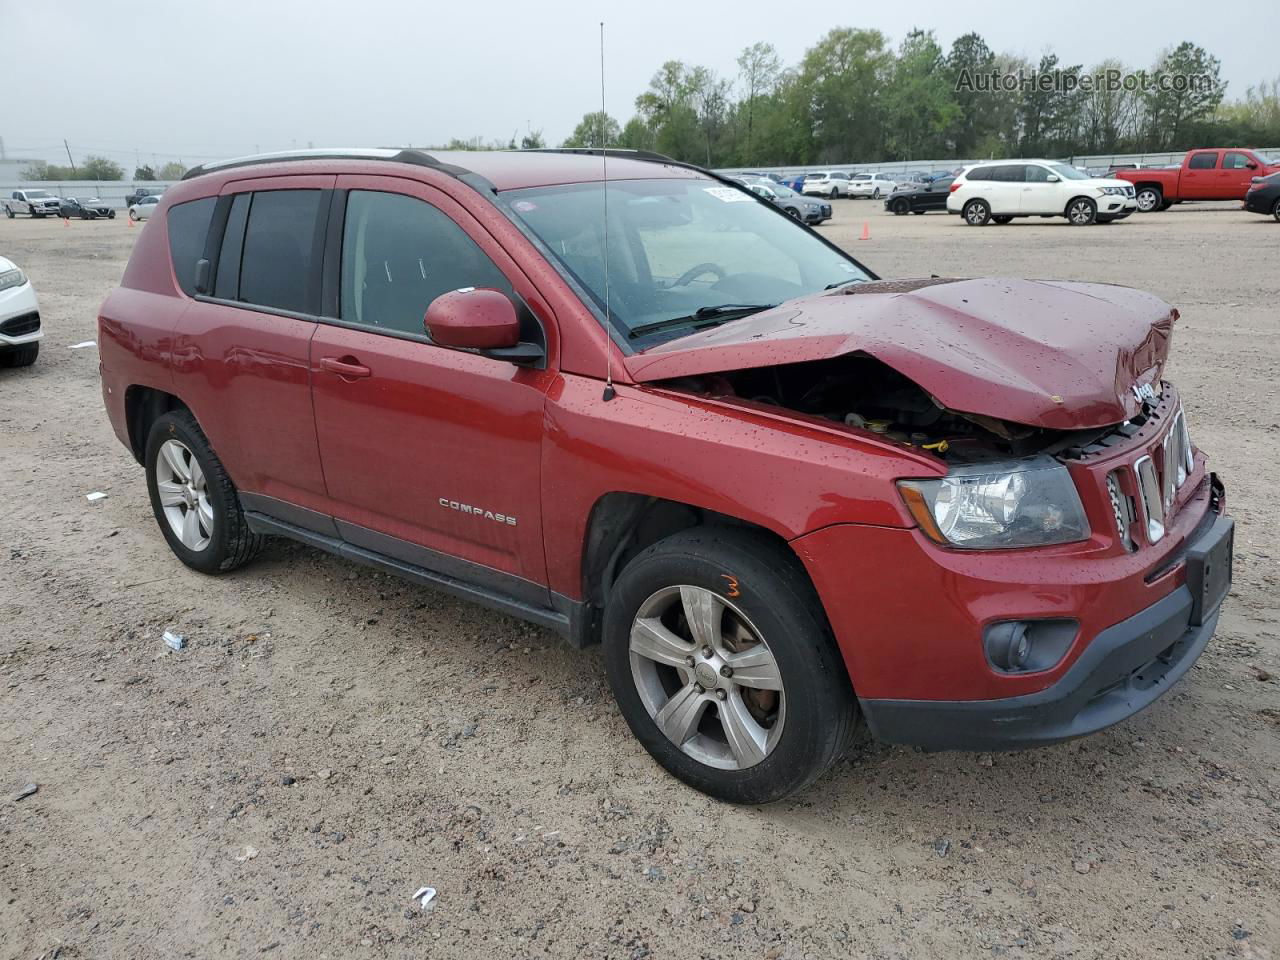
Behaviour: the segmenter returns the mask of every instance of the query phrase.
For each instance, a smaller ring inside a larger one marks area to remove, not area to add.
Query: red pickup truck
[[[1174,204],[1185,201],[1221,200],[1242,200],[1249,189],[1254,177],[1280,172],[1280,161],[1269,160],[1250,148],[1209,148],[1189,151],[1184,157],[1181,167],[1174,169],[1159,169],[1147,168],[1115,171],[1114,177],[1135,184],[1138,211],[1145,212],[1167,209]]]

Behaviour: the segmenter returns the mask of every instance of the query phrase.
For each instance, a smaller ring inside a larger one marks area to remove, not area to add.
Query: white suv
[[[981,226],[993,220],[998,224],[1008,223],[1015,217],[1039,216],[1043,217],[1064,216],[1073,225],[1104,223],[1125,218],[1137,209],[1134,186],[1118,179],[1094,178],[1067,164],[1044,160],[987,163],[969,167],[953,180],[947,202],[947,212],[962,215],[970,226]]]
[[[842,196],[846,197],[850,196],[850,179],[847,173],[837,171],[819,172],[806,174],[801,191],[805,195],[818,195],[833,199]]]
[[[11,261],[0,255],[0,367],[28,366],[36,361],[42,332],[37,300],[33,287],[25,274]]]
[[[858,174],[850,181],[850,196],[870,197],[874,200],[893,193],[897,185],[897,181],[881,173]]]

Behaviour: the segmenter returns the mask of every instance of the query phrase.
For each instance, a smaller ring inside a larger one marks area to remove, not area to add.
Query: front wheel
[[[990,208],[986,201],[979,199],[973,199],[964,207],[963,214],[966,223],[971,226],[983,226],[990,220],[991,215]]]
[[[1096,220],[1097,210],[1096,205],[1093,200],[1085,197],[1074,198],[1068,205],[1065,215],[1071,225],[1080,226],[1093,224]]]
[[[248,562],[260,549],[263,538],[249,530],[235,488],[194,417],[184,409],[160,415],[149,432],[144,459],[148,488],[154,514],[164,536],[175,555],[187,566],[210,575],[230,571]]]
[[[0,367],[8,367],[12,368],[25,367],[33,365],[38,357],[40,344],[36,341],[31,343],[23,344],[0,352]]]
[[[136,212],[130,209],[129,214],[129,219],[136,222],[138,220],[138,216]]]
[[[5,209],[5,214],[8,219],[15,219],[15,214],[11,208],[7,207]]]
[[[902,216],[908,214],[910,211],[910,206],[907,200],[904,198],[893,202],[892,207],[892,211],[895,215]]]
[[[844,752],[856,726],[857,710],[853,692],[817,596],[795,557],[760,535],[744,530],[702,527],[674,535],[644,550],[625,567],[609,597],[604,624],[604,658],[609,681],[622,713],[637,739],[664,768],[693,788],[731,803],[761,803],[779,799],[810,785]]]
[[[1278,222],[1280,222],[1280,199],[1278,199],[1273,206],[1272,213],[1274,219]]]

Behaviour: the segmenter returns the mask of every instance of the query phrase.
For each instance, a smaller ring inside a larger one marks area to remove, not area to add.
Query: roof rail
[[[205,174],[232,169],[272,163],[306,160],[378,160],[432,167],[454,176],[459,176],[471,172],[463,168],[441,162],[425,151],[409,148],[317,148],[267,153],[204,163],[190,169],[183,175],[182,180],[192,179]]]
[[[626,148],[570,147],[544,147],[522,150],[517,152],[569,154],[603,156],[663,163],[680,166],[693,166],[674,159],[668,156],[652,151]]]

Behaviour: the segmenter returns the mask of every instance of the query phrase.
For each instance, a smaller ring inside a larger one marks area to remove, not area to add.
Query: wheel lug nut
[[[718,700],[723,701],[727,698],[727,694],[725,690],[721,689],[717,689],[715,692],[715,695]]]
[[[733,671],[731,667],[727,665],[723,665],[720,669],[720,675],[725,678],[729,678],[733,675]]]
[[[692,667],[695,665],[695,658],[691,655],[685,658],[686,665]]]
[[[708,659],[713,656],[713,649],[709,646],[704,646],[701,651],[703,658]]]
[[[696,693],[700,694],[704,694],[706,691],[704,687],[699,683],[695,683],[694,685]]]

